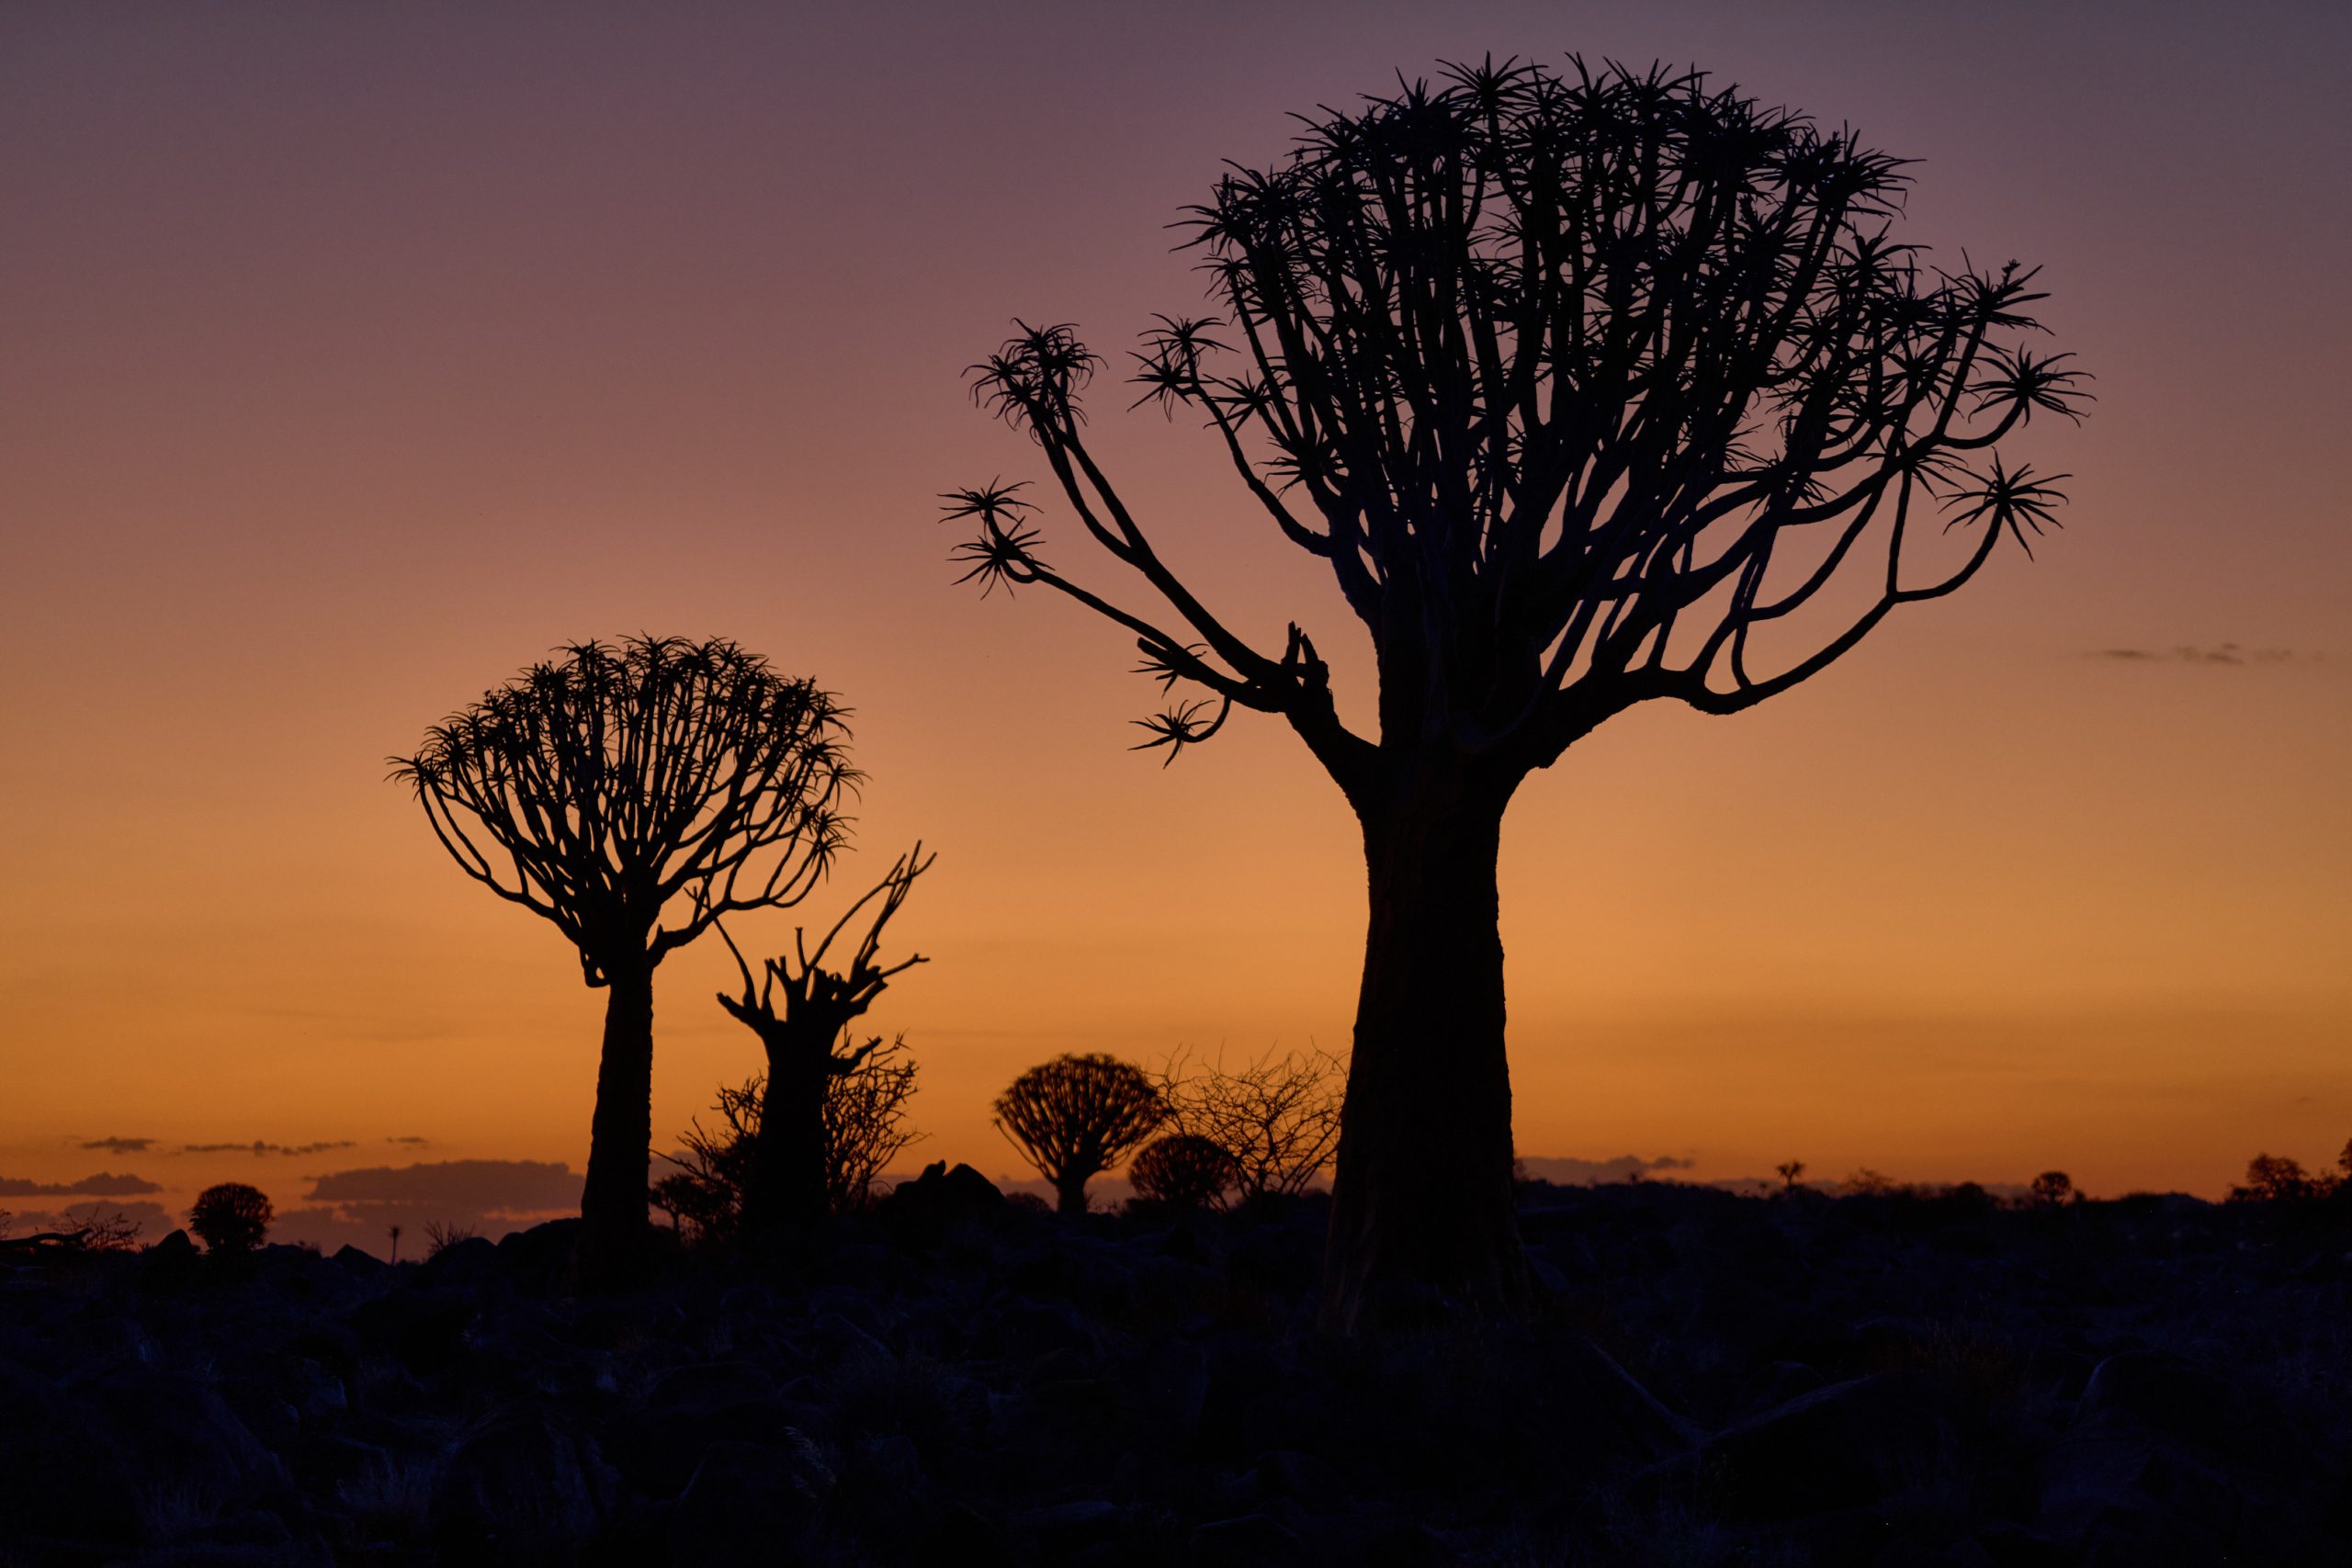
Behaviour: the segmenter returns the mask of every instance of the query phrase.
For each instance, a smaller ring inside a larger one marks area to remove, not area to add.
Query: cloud
[[[1525,1178],[1545,1181],[1557,1186],[1586,1185],[1633,1180],[1653,1173],[1690,1168],[1695,1160],[1664,1155],[1648,1160],[1629,1154],[1607,1160],[1593,1160],[1562,1156],[1524,1158],[1519,1162]]]
[[[389,1253],[389,1228],[397,1224],[404,1230],[403,1256],[418,1256],[428,1245],[428,1226],[455,1227],[495,1239],[514,1230],[577,1212],[582,1179],[561,1163],[508,1160],[458,1160],[346,1169],[313,1177],[303,1206],[282,1211],[273,1235],[277,1239],[311,1242],[328,1251],[347,1244],[381,1255]]]
[[[356,1147],[355,1141],[346,1139],[287,1145],[256,1139],[249,1144],[229,1142],[183,1145],[181,1153],[249,1153],[255,1156],[304,1156]]]
[[[23,1179],[0,1178],[0,1197],[58,1196],[122,1196],[157,1192],[163,1190],[158,1184],[130,1174],[100,1172],[70,1183],[44,1183]]]
[[[577,1207],[582,1178],[560,1162],[474,1159],[413,1164],[403,1168],[374,1167],[333,1172],[314,1178],[308,1201],[346,1207],[356,1204],[451,1204],[485,1212],[543,1213]]]
[[[132,1154],[147,1152],[155,1140],[148,1137],[108,1136],[82,1142],[79,1146],[85,1151],[103,1151],[117,1154]]]
[[[396,1135],[388,1137],[385,1141],[390,1144],[401,1145],[421,1146],[429,1144],[430,1140],[421,1135]]]
[[[2232,641],[2211,645],[2178,645],[2163,649],[2115,647],[2094,650],[2086,656],[2119,663],[2180,664],[2216,667],[2238,667],[2317,661],[2320,656],[2283,648],[2247,648]]]

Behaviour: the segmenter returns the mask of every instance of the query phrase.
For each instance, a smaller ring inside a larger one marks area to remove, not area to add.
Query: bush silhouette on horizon
[[[1237,1203],[1246,1204],[1269,1194],[1290,1196],[1304,1190],[1330,1163],[1339,1141],[1347,1075],[1346,1063],[1328,1053],[1314,1049],[1268,1053],[1228,1067],[1222,1054],[1199,1061],[1180,1049],[1152,1076],[1172,1132],[1202,1137],[1223,1150],[1232,1161]]]
[[[233,1255],[250,1252],[260,1246],[275,1218],[274,1208],[268,1197],[254,1186],[240,1182],[224,1182],[209,1187],[199,1194],[189,1213],[189,1227],[212,1255]]]
[[[1238,1164],[1228,1151],[1212,1139],[1197,1134],[1179,1132],[1155,1139],[1137,1153],[1129,1168],[1129,1179],[1139,1197],[1174,1209],[1195,1210],[1224,1206],[1227,1196],[1240,1185],[1242,1174]]]
[[[1135,1066],[1104,1054],[1065,1055],[1022,1073],[995,1102],[995,1125],[1032,1166],[1054,1186],[1062,1215],[1083,1215],[1087,1211],[1086,1184],[1132,1151],[1163,1122],[1167,1111],[1150,1077]]]

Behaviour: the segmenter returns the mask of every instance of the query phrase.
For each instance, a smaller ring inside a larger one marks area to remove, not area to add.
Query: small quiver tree
[[[880,1036],[852,1048],[848,1025],[865,1013],[894,976],[928,960],[917,953],[888,965],[877,956],[883,931],[933,860],[918,842],[822,936],[812,951],[797,929],[793,953],[763,959],[759,976],[722,927],[720,934],[736,958],[742,987],[740,996],[718,995],[719,1005],[759,1037],[767,1061],[761,1105],[745,1174],[744,1223],[755,1234],[789,1223],[809,1223],[842,1203],[844,1154],[856,1166],[876,1110],[896,1107],[911,1089],[912,1064],[875,1061]],[[870,906],[873,913],[839,968],[826,963],[844,931]]]
[[[430,730],[415,756],[394,760],[393,778],[412,784],[439,841],[467,875],[553,924],[577,950],[587,985],[608,992],[582,1208],[582,1274],[594,1281],[622,1272],[645,1235],[651,1136],[652,974],[663,959],[731,912],[795,905],[820,882],[845,832],[840,807],[859,778],[847,763],[845,712],[810,681],[776,676],[763,660],[723,639],[635,638],[571,647]]]
[[[274,1219],[274,1207],[266,1194],[247,1183],[231,1182],[213,1185],[200,1192],[189,1213],[190,1228],[203,1242],[209,1254],[233,1255],[250,1252],[260,1245]]]
[[[995,1125],[1057,1191],[1058,1212],[1068,1216],[1087,1213],[1086,1185],[1093,1177],[1110,1168],[1161,1124],[1165,1109],[1150,1078],[1137,1067],[1104,1054],[1064,1055],[1022,1074],[995,1102]]]
[[[1178,1133],[1154,1139],[1135,1156],[1128,1176],[1139,1197],[1174,1209],[1195,1210],[1222,1205],[1239,1182],[1241,1173],[1232,1156],[1216,1142],[1200,1134]]]

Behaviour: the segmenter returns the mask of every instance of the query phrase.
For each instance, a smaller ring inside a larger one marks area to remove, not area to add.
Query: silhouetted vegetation
[[[1230,1153],[1216,1142],[1201,1134],[1179,1132],[1152,1140],[1136,1154],[1127,1174],[1137,1195],[1146,1201],[1182,1211],[1223,1206],[1242,1179],[1239,1167]]]
[[[722,925],[719,931],[736,960],[742,987],[740,997],[718,996],[722,1008],[759,1037],[767,1063],[759,1113],[748,1128],[748,1162],[739,1173],[740,1224],[755,1234],[787,1222],[807,1224],[862,1199],[872,1178],[906,1140],[889,1143],[899,1124],[899,1112],[912,1086],[913,1066],[902,1060],[875,1063],[881,1037],[853,1046],[848,1026],[868,1010],[894,976],[927,961],[918,953],[887,965],[877,956],[883,931],[936,856],[925,857],[918,842],[818,941],[813,950],[797,929],[794,953],[764,959],[758,977]],[[869,904],[875,910],[839,969],[826,965],[835,942]],[[889,1049],[894,1056],[904,1047],[902,1038]]]
[[[1792,1192],[1806,1168],[1804,1162],[1798,1160],[1788,1160],[1781,1163],[1775,1167],[1775,1171],[1782,1179],[1784,1190]]]
[[[1176,1132],[1203,1138],[1225,1151],[1233,1165],[1239,1201],[1248,1201],[1270,1193],[1294,1195],[1304,1190],[1329,1164],[1339,1139],[1347,1072],[1345,1064],[1325,1052],[1274,1051],[1229,1067],[1222,1054],[1207,1063],[1178,1051],[1153,1076],[1170,1124]]]
[[[594,641],[571,647],[430,730],[416,756],[395,760],[394,777],[413,784],[438,840],[466,874],[555,925],[578,949],[586,983],[609,990],[582,1214],[583,1258],[591,1273],[621,1269],[645,1235],[650,1134],[652,974],[661,962],[729,913],[795,905],[819,883],[845,831],[839,807],[858,778],[846,762],[844,713],[812,682],[776,676],[763,660],[722,639],[630,638],[615,647]]]
[[[1104,1054],[1065,1055],[1022,1074],[995,1102],[995,1125],[1056,1189],[1059,1212],[1069,1216],[1087,1212],[1086,1184],[1096,1175],[1111,1168],[1161,1124],[1167,1111],[1150,1077],[1138,1068]]]
[[[993,483],[945,498],[977,532],[956,553],[983,587],[1040,585],[1081,603],[1136,639],[1146,673],[1189,694],[1144,723],[1146,747],[1177,752],[1215,737],[1236,707],[1280,716],[1337,782],[1363,827],[1371,910],[1334,1196],[1330,1321],[1344,1328],[1377,1280],[1418,1280],[1515,1307],[1528,1299],[1515,1224],[1496,867],[1504,810],[1521,783],[1619,712],[1661,698],[1718,715],[1750,707],[1824,671],[1900,606],[1949,595],[1975,577],[2005,534],[2023,547],[2064,498],[1996,446],[2041,411],[2074,417],[2078,373],[2032,347],[2032,269],[1928,268],[1890,232],[1907,186],[1902,161],[1690,73],[1574,62],[1566,76],[1525,62],[1455,66],[1349,109],[1310,113],[1286,162],[1227,173],[1188,220],[1220,315],[1161,317],[1136,357],[1143,398],[1200,415],[1238,480],[1285,540],[1322,561],[1374,648],[1378,736],[1342,724],[1326,662],[1301,622],[1270,652],[1231,629],[1178,576],[1091,449],[1080,402],[1102,362],[1068,325],[1027,325],[975,369],[974,395],[1031,438],[1084,532],[1157,605],[1048,565],[1021,484]]]
[[[21,1236],[11,1235],[14,1216],[9,1211],[0,1210],[0,1253],[20,1258],[54,1254],[92,1253],[127,1250],[136,1244],[143,1228],[139,1221],[120,1212],[94,1205],[80,1216],[67,1215],[71,1228],[35,1231]]]
[[[2049,1170],[2038,1174],[2030,1184],[2030,1200],[2036,1204],[2046,1208],[2062,1204],[2077,1196],[2070,1176],[2063,1170]]]
[[[910,1126],[906,1107],[915,1090],[917,1066],[900,1036],[887,1044],[870,1040],[849,1070],[826,1076],[820,1123],[821,1190],[827,1210],[842,1214],[862,1210],[872,1201],[876,1183],[898,1156],[922,1137]],[[691,1241],[713,1246],[729,1246],[752,1234],[751,1210],[764,1107],[774,1101],[757,1076],[739,1087],[721,1086],[715,1107],[718,1125],[707,1130],[697,1119],[680,1137],[681,1154],[662,1156],[678,1168],[653,1183],[650,1199]]]
[[[260,1246],[275,1218],[274,1207],[266,1194],[247,1183],[229,1182],[209,1186],[199,1194],[189,1213],[189,1226],[209,1253],[232,1255],[248,1252]]]

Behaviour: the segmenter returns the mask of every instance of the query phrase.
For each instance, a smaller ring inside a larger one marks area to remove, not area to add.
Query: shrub
[[[211,1186],[199,1194],[189,1214],[190,1227],[212,1254],[236,1254],[249,1252],[260,1245],[275,1217],[270,1199],[257,1189],[245,1183],[229,1182]]]
[[[1179,1050],[1153,1077],[1170,1123],[1180,1134],[1203,1138],[1223,1149],[1233,1161],[1239,1197],[1243,1202],[1266,1193],[1293,1194],[1304,1190],[1330,1162],[1337,1145],[1346,1079],[1346,1064],[1325,1052],[1270,1053],[1229,1069],[1220,1055],[1213,1062],[1192,1062]]]
[[[1220,1204],[1239,1183],[1242,1176],[1238,1163],[1226,1149],[1208,1138],[1193,1134],[1179,1133],[1158,1138],[1136,1155],[1128,1175],[1139,1196],[1174,1208],[1194,1210]]]

